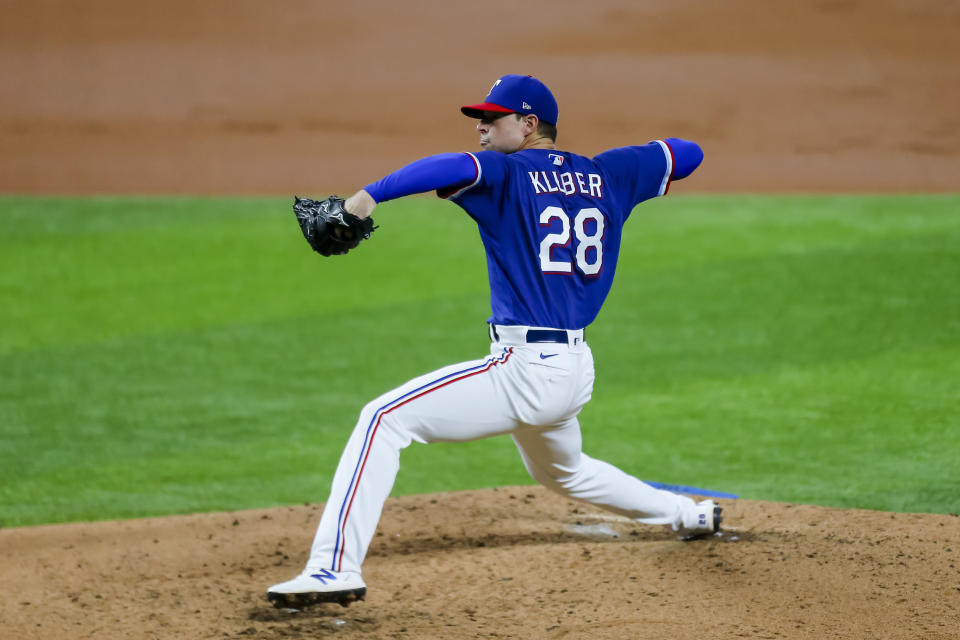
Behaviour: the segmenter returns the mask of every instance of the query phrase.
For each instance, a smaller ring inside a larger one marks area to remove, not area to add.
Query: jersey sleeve
[[[476,160],[467,154],[461,153],[445,153],[420,159],[363,188],[378,203],[416,193],[451,188],[455,189],[473,181],[476,174]]]
[[[450,199],[466,211],[474,220],[484,225],[494,224],[500,216],[503,209],[502,205],[509,175],[506,154],[494,151],[482,151],[475,153],[465,153],[473,160],[475,167],[475,176],[471,181],[446,189],[438,189],[437,193],[441,198]]]
[[[630,208],[644,201],[667,193],[673,175],[674,163],[673,154],[668,144],[660,139],[641,146],[632,146],[613,149],[604,152],[595,157],[595,161],[604,171],[621,201],[629,204]]]
[[[505,170],[504,161],[505,156],[499,152],[491,151],[485,151],[476,153],[466,152],[462,155],[469,157],[472,161],[474,166],[474,174],[473,179],[451,187],[437,190],[437,196],[446,199],[457,200],[475,188],[480,187],[478,191],[502,185]]]
[[[667,145],[672,156],[673,162],[672,180],[680,180],[689,176],[697,169],[704,159],[704,153],[700,146],[696,143],[691,141],[678,138],[667,138],[663,140]]]

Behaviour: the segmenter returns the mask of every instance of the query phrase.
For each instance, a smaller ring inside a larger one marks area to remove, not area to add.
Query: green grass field
[[[285,199],[96,198],[6,198],[0,198],[0,519],[3,526],[259,507],[325,500],[336,461],[364,402],[420,373],[487,353],[485,321],[489,314],[483,249],[472,222],[452,204],[424,198],[385,204],[375,214],[381,228],[355,255],[323,260],[305,245]],[[748,498],[901,511],[960,512],[960,196],[896,197],[673,197],[638,207],[626,228],[624,250],[609,303],[587,334],[598,362],[595,397],[582,413],[586,451],[645,479],[732,492]],[[415,445],[404,453],[396,495],[530,483],[508,437],[461,445]]]

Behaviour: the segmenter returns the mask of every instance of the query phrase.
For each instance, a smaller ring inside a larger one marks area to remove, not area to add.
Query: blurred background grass
[[[487,283],[482,247],[472,222],[451,204],[418,197],[383,205],[375,216],[382,228],[350,258],[324,260],[307,249],[284,199],[111,198],[3,198],[0,204],[0,522],[4,526],[257,507],[325,500],[334,468],[360,407],[368,400],[418,374],[486,354]],[[582,415],[586,451],[645,479],[732,492],[750,498],[902,511],[958,512],[960,503],[960,196],[674,196],[639,207],[628,224],[617,278],[607,305],[587,334],[598,363],[595,396]],[[460,445],[414,445],[404,453],[395,495],[530,483],[508,437]]]

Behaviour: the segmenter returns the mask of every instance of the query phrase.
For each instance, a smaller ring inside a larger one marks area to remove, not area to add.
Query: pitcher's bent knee
[[[527,469],[533,479],[545,487],[557,493],[567,496],[574,494],[582,483],[584,478],[582,469],[572,472],[565,471],[558,469],[553,469],[548,471],[543,469]]]
[[[370,432],[371,437],[375,435],[378,441],[387,441],[394,449],[403,449],[410,445],[413,440],[422,441],[412,431],[409,423],[403,419],[403,412],[384,409],[384,404],[377,399],[367,404],[361,412],[361,418],[357,426]]]

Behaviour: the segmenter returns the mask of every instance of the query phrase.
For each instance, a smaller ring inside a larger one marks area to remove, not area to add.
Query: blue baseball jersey
[[[673,154],[667,142],[657,140],[646,145],[612,149],[592,158],[558,150],[530,149],[508,154],[488,150],[469,154],[475,164],[476,178],[466,185],[438,190],[438,194],[458,204],[476,221],[485,249],[489,275],[492,312],[489,322],[505,325],[523,325],[564,329],[583,329],[595,319],[612,286],[620,249],[623,226],[635,205],[667,192],[674,168]]]

